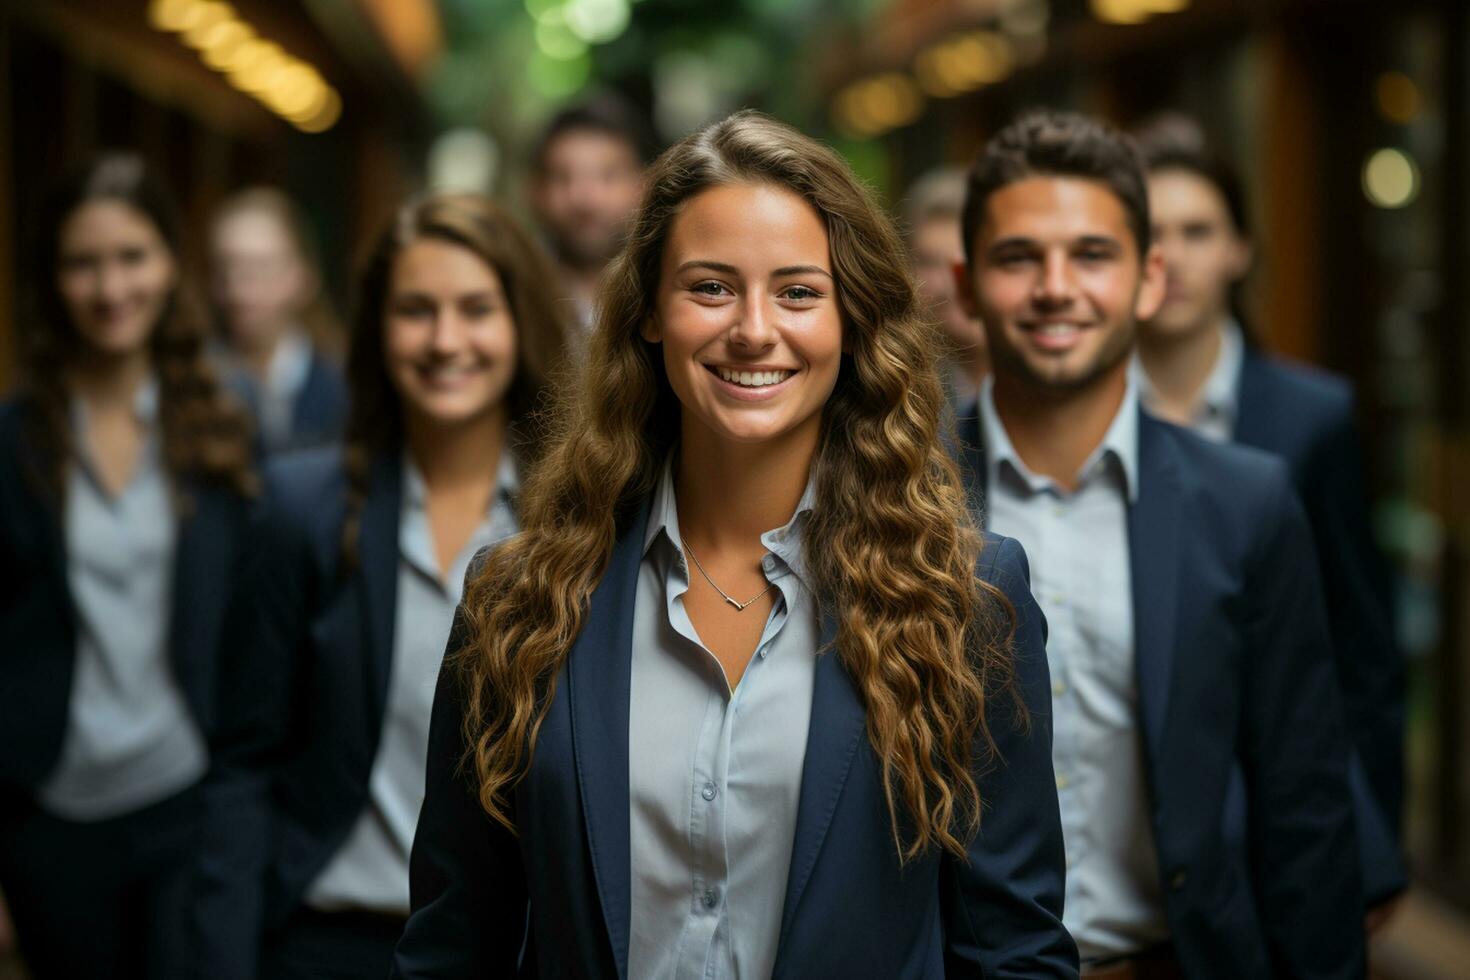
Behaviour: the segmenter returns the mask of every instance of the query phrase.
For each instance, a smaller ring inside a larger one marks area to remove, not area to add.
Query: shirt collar
[[[405,446],[402,453],[403,495],[402,505],[404,509],[421,509],[425,507],[427,494],[425,481],[411,450]],[[492,510],[497,499],[504,499],[513,504],[518,496],[521,486],[519,468],[513,453],[507,448],[502,450],[496,476],[496,489],[487,511]]]
[[[816,498],[814,479],[809,479],[792,517],[784,526],[764,532],[761,537],[762,542],[770,552],[786,564],[799,577],[806,581],[802,547],[802,530],[806,515],[814,509]],[[673,468],[673,453],[665,461],[660,479],[654,495],[648,526],[643,544],[643,552],[645,557],[661,533],[667,537],[681,556],[684,550],[679,527]]]
[[[160,387],[156,376],[149,374],[140,385],[133,396],[133,412],[137,421],[144,426],[150,428],[158,421],[160,410]],[[80,433],[84,431],[87,424],[86,406],[82,400],[74,397],[71,401],[71,418],[74,432]]]
[[[305,385],[311,366],[312,350],[311,343],[302,331],[293,329],[287,331],[278,339],[266,371],[266,387],[273,391],[293,394]]]
[[[1195,422],[1216,418],[1224,420],[1227,431],[1233,428],[1238,412],[1238,385],[1245,352],[1243,329],[1234,317],[1227,319],[1222,327],[1221,342],[1214,365],[1201,388],[1195,414]],[[1139,398],[1146,407],[1157,403],[1157,391],[1149,378],[1140,358],[1135,351],[1130,367],[1130,375],[1137,386]]]
[[[1088,457],[1081,469],[1082,474],[1089,474],[1102,459],[1110,457],[1115,460],[1122,474],[1126,497],[1130,503],[1136,502],[1138,493],[1138,385],[1131,371],[1123,399],[1101,442]],[[1036,492],[1054,482],[1033,474],[1020,458],[1000,419],[993,400],[993,379],[988,377],[982,382],[978,402],[982,442],[986,454],[987,486],[996,487],[1003,465],[1010,468]]]

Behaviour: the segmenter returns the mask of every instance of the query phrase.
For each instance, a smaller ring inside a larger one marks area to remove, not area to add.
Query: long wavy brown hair
[[[89,201],[107,199],[125,203],[152,222],[180,267],[183,263],[181,229],[171,197],[140,156],[128,152],[106,153],[64,181],[45,202],[38,225],[32,311],[22,319],[23,376],[19,395],[27,407],[26,430],[35,463],[30,475],[51,500],[61,500],[66,470],[76,453],[70,421],[68,375],[87,345],[72,323],[58,289],[57,267],[63,226],[76,210]],[[179,479],[185,476],[224,485],[250,496],[256,489],[248,420],[240,408],[225,397],[204,353],[207,327],[200,304],[183,272],[149,340],[152,365],[159,383],[159,413],[164,459],[181,504],[188,501]]]
[[[450,243],[472,252],[498,274],[516,330],[518,361],[506,398],[510,423],[509,447],[526,466],[537,458],[542,428],[538,423],[551,384],[562,366],[566,325],[558,303],[557,281],[548,258],[519,222],[488,198],[473,194],[439,194],[406,202],[377,239],[362,272],[352,318],[347,367],[351,404],[346,432],[346,465],[349,485],[347,515],[343,528],[342,553],[348,567],[356,563],[361,511],[366,499],[374,458],[403,444],[403,411],[400,396],[389,374],[385,354],[385,316],[396,258],[413,242],[429,239]]]
[[[905,862],[937,846],[961,856],[980,823],[981,804],[975,772],[997,761],[985,714],[989,697],[1016,697],[1010,650],[1015,614],[1001,593],[979,582],[974,572],[980,544],[956,470],[940,441],[943,394],[933,362],[937,336],[920,311],[895,229],[841,159],[828,148],[762,115],[744,111],[678,143],[656,161],[626,248],[606,273],[586,367],[572,395],[558,405],[552,444],[522,493],[523,534],[496,550],[466,595],[467,642],[455,658],[466,701],[464,733],[484,810],[514,831],[510,792],[526,772],[555,684],[616,540],[646,505],[663,463],[678,441],[680,410],[657,349],[639,336],[655,302],[662,249],[682,203],[710,187],[745,182],[771,183],[804,198],[825,220],[848,350],[823,415],[822,433],[813,468],[817,501],[803,542],[817,599],[837,624],[835,648],[865,703],[868,735],[879,761],[896,847]]]

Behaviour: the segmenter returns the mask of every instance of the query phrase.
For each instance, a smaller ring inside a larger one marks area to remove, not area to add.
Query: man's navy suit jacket
[[[1024,554],[1014,542],[988,535],[978,572],[1006,593],[1017,612],[1017,673],[1032,722],[1027,733],[1003,697],[989,704],[987,717],[1004,761],[979,778],[987,808],[967,864],[934,852],[900,866],[861,700],[837,654],[828,650],[818,661],[797,823],[774,974],[778,978],[1075,977],[1076,948],[1061,923],[1064,859],[1050,748],[1049,684],[1044,655],[1044,621],[1030,593]],[[397,951],[394,976],[406,980],[455,977],[626,978],[631,915],[628,774],[628,717],[634,599],[647,513],[623,530],[557,683],[528,774],[512,793],[516,836],[484,813],[462,768],[461,695],[454,673],[441,673],[430,736],[428,784],[411,863],[413,912]],[[461,626],[449,642],[457,650]]]
[[[1140,413],[1137,496],[1127,513],[1139,711],[1154,842],[1173,945],[1190,978],[1292,977],[1362,978],[1365,968],[1360,862],[1349,776],[1349,755],[1309,530],[1282,461],[1254,450],[1214,443]],[[977,413],[960,421],[961,462],[972,497],[982,511],[987,469]]]
[[[194,955],[200,976],[254,978],[262,941],[298,908],[309,885],[343,845],[368,801],[370,775],[383,727],[392,657],[398,576],[401,475],[399,454],[385,452],[374,462],[360,516],[357,562],[348,569],[341,564],[341,548],[348,490],[342,451],[326,448],[277,456],[266,467],[266,490],[254,528],[254,538],[233,603],[236,628],[222,654],[220,720],[212,748],[213,764],[202,790],[205,819],[193,900]]]
[[[62,499],[49,499],[38,478],[50,465],[25,433],[29,404],[13,400],[0,406],[0,638],[0,816],[15,803],[25,804],[58,763],[67,727],[76,660],[76,611],[69,586]],[[235,491],[202,481],[184,480],[178,484],[182,507],[173,565],[168,654],[172,670],[196,723],[207,736],[213,727],[215,673],[230,587],[248,529],[249,503]]]
[[[1274,453],[1286,461],[1314,533],[1349,735],[1354,741],[1368,783],[1395,840],[1399,837],[1403,798],[1404,665],[1393,634],[1389,577],[1374,543],[1362,456],[1356,431],[1351,387],[1345,380],[1311,368],[1289,364],[1248,349],[1240,371],[1235,441]],[[1396,889],[1389,875],[1371,898],[1383,898],[1405,884],[1400,870]]]

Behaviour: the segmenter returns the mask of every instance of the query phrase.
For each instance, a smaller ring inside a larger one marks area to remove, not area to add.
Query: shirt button
[[[707,889],[702,896],[703,903],[706,908],[714,908],[717,902],[718,897],[715,889]]]
[[[765,572],[770,573],[775,569],[775,561],[772,555],[767,555],[762,560],[762,567]]]
[[[1069,778],[1064,774],[1056,774],[1055,783],[1058,790],[1065,790],[1069,784]]]
[[[702,790],[701,794],[706,801],[710,801],[714,800],[717,794],[717,788],[713,782],[706,782]]]
[[[1057,680],[1053,682],[1052,688],[1054,696],[1061,696],[1065,694],[1067,690],[1067,686],[1065,682],[1061,680]]]

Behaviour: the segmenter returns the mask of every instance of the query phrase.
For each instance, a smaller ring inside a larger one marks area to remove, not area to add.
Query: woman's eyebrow
[[[697,259],[684,262],[677,267],[676,273],[681,273],[692,268],[705,269],[727,275],[739,276],[741,271],[731,264],[708,260]],[[832,280],[831,274],[821,267],[813,265],[784,266],[773,271],[773,277],[780,277],[809,274],[817,274]]]

